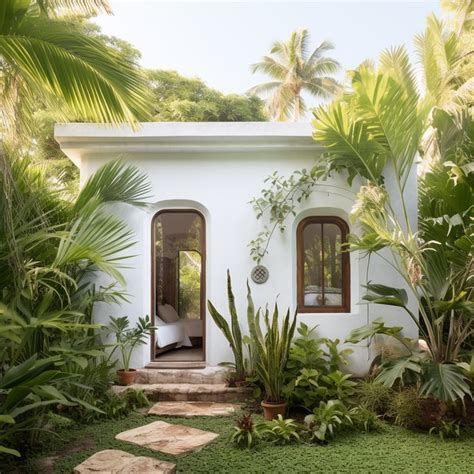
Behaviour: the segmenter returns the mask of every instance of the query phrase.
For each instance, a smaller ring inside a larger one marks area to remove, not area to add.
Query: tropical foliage
[[[147,338],[152,330],[154,329],[148,315],[144,317],[139,317],[135,327],[130,328],[129,318],[125,316],[119,317],[111,317],[109,326],[110,330],[114,334],[116,341],[112,353],[117,349],[119,350],[124,371],[129,371],[131,358],[134,350],[138,346],[146,343]]]
[[[0,7],[0,55],[2,59],[2,75],[1,98],[6,128],[17,132],[28,127],[31,111],[36,110],[36,101],[58,109],[59,104],[65,112],[65,118],[76,117],[87,120],[116,123],[126,121],[135,123],[137,115],[147,114],[147,93],[144,80],[130,64],[122,60],[114,49],[106,47],[101,41],[84,33],[80,25],[70,17],[56,14],[63,6],[71,13],[88,14],[99,9],[109,11],[107,1],[73,1],[64,3],[30,0],[4,0]]]
[[[357,177],[362,183],[351,216],[359,231],[351,237],[351,249],[377,255],[393,267],[405,282],[407,290],[369,282],[364,300],[368,303],[402,308],[417,327],[428,348],[424,353],[404,338],[400,328],[388,328],[376,321],[348,337],[353,342],[379,334],[394,335],[406,350],[402,359],[385,361],[380,380],[390,386],[406,376],[419,382],[422,394],[448,400],[462,399],[470,393],[466,371],[458,364],[466,355],[474,329],[472,292],[473,280],[473,218],[472,117],[472,55],[473,33],[467,26],[472,10],[472,2],[466,2],[453,27],[430,16],[426,32],[416,38],[427,89],[426,95],[420,94],[413,70],[404,47],[382,52],[378,66],[365,62],[349,74],[351,88],[328,105],[315,109],[314,138],[326,148],[321,160],[312,171],[302,170],[296,177],[282,178],[273,174],[271,185],[254,203],[259,217],[266,213],[274,225],[284,227],[286,216],[291,215],[299,203],[310,195],[321,169],[321,178],[334,173],[346,173],[350,184]],[[419,233],[408,215],[407,203],[410,179],[420,150],[426,166],[421,178]],[[267,251],[272,232],[260,235],[251,245],[254,256],[261,259]],[[409,308],[409,293],[418,302],[416,312]],[[388,175],[396,186],[386,186]]]
[[[7,181],[1,173],[0,182],[2,187],[11,183],[15,184],[14,200],[15,214],[3,220],[0,229],[0,267],[2,296],[0,306],[0,317],[2,321],[0,363],[2,370],[0,389],[4,403],[2,414],[10,416],[16,423],[1,424],[2,438],[10,442],[14,439],[16,430],[36,432],[52,405],[74,406],[78,404],[87,409],[98,411],[91,400],[108,385],[111,362],[107,363],[103,345],[98,338],[99,325],[93,321],[93,307],[98,302],[114,303],[124,298],[114,284],[99,286],[92,284],[90,276],[98,272],[106,274],[114,281],[122,281],[119,256],[124,257],[132,244],[132,232],[122,220],[105,211],[107,204],[120,201],[132,205],[143,205],[149,188],[145,178],[134,168],[118,162],[108,163],[87,182],[73,204],[63,201],[60,189],[50,188],[41,171],[30,165],[26,157],[20,160],[9,158],[11,175]],[[0,206],[6,213],[5,195],[3,191]]]
[[[262,312],[259,308],[255,313],[249,285],[247,297],[249,308],[247,315],[250,335],[254,345],[256,354],[256,374],[264,388],[265,396],[264,394],[265,401],[274,402],[281,402],[283,398],[283,391],[285,376],[285,368],[288,361],[290,349],[296,326],[296,313],[291,319],[289,308],[286,314],[280,323],[278,306],[275,304],[272,317],[270,318],[268,307]],[[260,320],[261,316],[264,322],[264,328],[262,329]]]
[[[232,283],[229,269],[227,272],[227,293],[229,310],[231,321],[231,326],[227,321],[217,310],[214,306],[211,301],[208,301],[208,310],[215,323],[225,336],[232,350],[234,357],[234,362],[223,363],[235,369],[237,380],[245,380],[248,370],[245,353],[246,349],[244,339],[239,320],[235,304],[235,299],[232,288]]]
[[[272,444],[279,445],[285,445],[301,441],[300,440],[300,436],[298,432],[298,424],[292,419],[284,419],[281,414],[275,419],[258,424],[258,431],[261,436]]]
[[[301,322],[297,329],[298,336],[293,339],[285,372],[285,384],[283,390],[284,395],[290,404],[302,407],[311,410],[318,405],[320,401],[325,401],[335,398],[346,401],[354,395],[354,389],[356,385],[350,374],[344,373],[340,370],[347,362],[346,357],[353,352],[350,348],[339,349],[339,340],[333,340],[315,337],[316,326],[311,329]]]
[[[229,441],[242,448],[250,449],[256,445],[260,438],[259,432],[254,422],[251,414],[243,414],[237,418]]]
[[[136,116],[145,113],[147,104],[145,82],[133,66],[104,43],[83,32],[81,22],[69,15],[88,15],[110,10],[106,0],[70,1],[32,1],[7,0],[0,5],[0,54],[2,61],[0,98],[3,112],[2,119],[3,142],[0,157],[0,316],[2,324],[0,335],[0,395],[1,405],[0,436],[3,452],[18,455],[15,444],[28,442],[28,436],[17,437],[20,432],[30,434],[30,441],[37,436],[50,413],[59,406],[69,413],[103,412],[96,400],[103,397],[110,382],[111,363],[106,356],[99,336],[100,326],[93,319],[93,309],[96,302],[114,303],[125,298],[115,282],[121,283],[120,260],[132,244],[132,232],[122,220],[105,211],[108,205],[118,202],[143,207],[149,188],[146,179],[134,168],[118,162],[108,163],[91,178],[72,202],[69,193],[33,162],[29,154],[29,132],[34,125],[33,114],[39,105],[64,111],[62,117],[99,121],[136,123]],[[98,272],[105,274],[111,283],[101,286],[92,284],[90,276]]]
[[[287,42],[278,41],[273,44],[270,54],[263,57],[260,62],[256,63],[251,67],[253,72],[261,72],[271,77],[271,81],[257,85],[250,89],[250,93],[260,95],[266,95],[270,94],[267,100],[267,110],[272,119],[282,121],[291,119],[297,121],[304,117],[307,107],[302,94],[306,92],[312,96],[326,99],[331,97],[338,91],[340,86],[332,76],[340,69],[337,61],[324,55],[334,48],[329,41],[324,41],[310,53],[309,48],[309,33],[307,29],[302,29],[293,32]]]

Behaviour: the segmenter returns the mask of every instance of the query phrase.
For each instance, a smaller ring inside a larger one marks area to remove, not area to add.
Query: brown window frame
[[[303,233],[306,226],[312,224],[323,224],[322,230],[324,239],[324,224],[334,224],[338,226],[341,232],[341,241],[346,244],[349,232],[349,226],[343,219],[335,216],[311,216],[304,219],[298,224],[296,241],[297,249],[297,307],[299,313],[350,313],[350,257],[349,252],[342,252],[342,305],[338,306],[306,306],[304,303],[304,262]],[[321,265],[324,266],[324,258]],[[323,284],[323,292],[324,290],[324,282]]]

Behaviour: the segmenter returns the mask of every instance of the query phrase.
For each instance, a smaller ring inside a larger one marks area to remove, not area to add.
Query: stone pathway
[[[225,416],[234,414],[239,409],[239,405],[230,403],[200,402],[195,401],[183,402],[168,402],[165,401],[156,403],[149,409],[148,413],[149,415],[170,416],[183,417],[206,416]]]
[[[163,421],[158,421],[120,433],[116,437],[117,440],[123,441],[138,445],[156,451],[160,451],[167,454],[176,455],[199,450],[219,436],[218,434],[186,426],[170,424]]]
[[[184,453],[197,451],[210,443],[219,436],[218,434],[186,426],[160,421],[157,421],[120,433],[114,437],[118,440],[138,445],[156,451],[177,456]],[[74,470],[75,474],[109,474],[152,473],[160,474],[174,473],[176,468],[175,464],[148,457],[138,456],[119,450],[110,449],[98,452],[79,465]],[[182,417],[205,416],[224,416],[234,414],[239,408],[239,404],[197,401],[162,401],[154,404],[149,410],[147,414],[152,415]]]
[[[129,453],[119,450],[110,449],[98,452],[79,465],[74,468],[74,474],[106,474],[125,474],[138,473],[171,474],[175,473],[176,469],[175,464],[149,457],[135,456]]]

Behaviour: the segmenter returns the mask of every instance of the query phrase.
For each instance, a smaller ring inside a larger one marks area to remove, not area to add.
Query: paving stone
[[[219,436],[218,434],[182,425],[172,424],[162,421],[158,421],[130,430],[115,435],[117,440],[124,441],[154,450],[173,455],[177,455],[198,450],[202,448]]]
[[[239,409],[239,405],[230,403],[198,402],[188,401],[190,402],[169,402],[163,401],[155,404],[149,409],[148,414],[152,415],[184,417],[205,416],[224,416],[234,414]]]
[[[138,473],[171,474],[176,472],[176,465],[172,463],[148,457],[139,456],[135,456],[129,453],[119,450],[112,450],[104,450],[96,453],[79,465],[74,468],[74,474],[123,474]]]

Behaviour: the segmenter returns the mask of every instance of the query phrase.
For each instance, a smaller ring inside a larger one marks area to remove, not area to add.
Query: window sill
[[[346,312],[337,312],[332,311],[324,312],[318,311],[320,312],[308,311],[297,311],[297,316],[334,316],[349,317],[354,316],[352,317],[360,316],[360,313]]]

